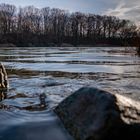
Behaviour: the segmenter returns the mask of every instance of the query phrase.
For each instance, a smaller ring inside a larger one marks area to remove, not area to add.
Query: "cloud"
[[[7,3],[14,4],[17,6],[21,5],[22,6],[31,5],[35,5],[35,6],[40,8],[48,6],[52,8],[53,7],[69,10],[70,12],[79,11],[87,13],[102,14],[107,15],[116,16],[122,19],[128,19],[133,21],[137,23],[138,24],[140,24],[140,0],[23,0],[0,0],[1,3]]]
[[[140,24],[140,0],[132,0],[134,1],[130,0],[122,0],[120,1],[119,1],[117,5],[114,9],[112,8],[107,9],[104,14],[118,17],[122,19],[128,19],[135,22],[136,24]]]

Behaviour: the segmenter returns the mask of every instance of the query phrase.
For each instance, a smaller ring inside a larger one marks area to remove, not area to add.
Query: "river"
[[[121,94],[140,101],[140,58],[130,53],[125,53],[126,48],[116,47],[115,48],[109,47],[98,47],[90,48],[86,47],[78,48],[47,48],[43,47],[37,48],[26,48],[0,48],[0,60],[5,66],[7,70],[9,82],[9,87],[8,91],[1,91],[0,102],[0,140],[38,140],[42,139],[55,140],[74,140],[67,132],[64,128],[59,119],[52,111],[60,102],[71,94],[75,91],[84,86],[91,86],[106,90],[117,94]]]

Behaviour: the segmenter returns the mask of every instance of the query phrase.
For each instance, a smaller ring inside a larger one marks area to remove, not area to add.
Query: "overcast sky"
[[[129,19],[138,23],[140,23],[140,0],[0,0],[0,3],[8,3],[13,4],[17,6],[22,6],[33,5],[39,8],[44,7],[59,8],[69,10],[70,12],[79,11],[89,13],[102,14],[102,15],[106,14],[107,15],[111,15],[116,16],[120,18]]]

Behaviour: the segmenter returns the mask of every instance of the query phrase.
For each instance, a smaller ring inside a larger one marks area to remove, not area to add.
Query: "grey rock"
[[[121,95],[113,94],[110,93],[105,91],[90,87],[85,87],[80,89],[60,103],[55,109],[54,111],[60,118],[66,128],[75,139],[76,140],[117,140],[121,139],[134,140],[140,140],[140,103],[132,100],[128,98]]]
[[[1,62],[0,65],[0,86],[1,90],[3,88],[8,88],[9,84],[8,83],[8,79],[6,70],[3,64]]]

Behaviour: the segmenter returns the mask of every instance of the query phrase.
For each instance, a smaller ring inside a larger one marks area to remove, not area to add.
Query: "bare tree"
[[[40,9],[33,6],[28,6],[23,8],[21,7],[17,10],[14,5],[4,4],[0,4],[0,43],[8,42],[13,43],[20,45],[27,45],[31,43],[36,44],[44,43],[46,45],[49,43],[54,43],[60,45],[64,42],[65,43],[70,43],[75,45],[82,44],[95,44],[100,43],[121,44],[119,45],[127,44],[132,45],[134,40],[140,31],[137,30],[137,26],[129,20],[122,20],[113,16],[105,16],[90,14],[86,14],[78,12],[70,13],[67,11],[56,8],[50,9],[52,8],[47,7]]]

